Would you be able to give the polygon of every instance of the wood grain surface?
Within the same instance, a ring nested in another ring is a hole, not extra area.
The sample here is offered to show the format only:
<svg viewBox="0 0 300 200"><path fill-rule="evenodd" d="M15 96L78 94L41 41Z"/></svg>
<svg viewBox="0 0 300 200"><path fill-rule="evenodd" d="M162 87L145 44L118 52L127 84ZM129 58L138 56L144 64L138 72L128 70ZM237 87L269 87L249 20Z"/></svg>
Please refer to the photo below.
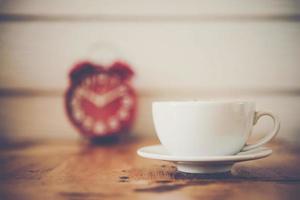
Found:
<svg viewBox="0 0 300 200"><path fill-rule="evenodd" d="M128 137L117 140L109 140L91 144L84 140L74 141L48 141L26 142L1 145L0 156L0 199L85 199L89 200L98 199L227 199L298 199L300 194L300 160L298 156L300 147L282 140L272 141L273 155L264 159L236 164L230 173L225 173L213 175L195 175L178 172L172 163L145 159L137 156L136 151L139 147L158 143L157 139Z"/></svg>

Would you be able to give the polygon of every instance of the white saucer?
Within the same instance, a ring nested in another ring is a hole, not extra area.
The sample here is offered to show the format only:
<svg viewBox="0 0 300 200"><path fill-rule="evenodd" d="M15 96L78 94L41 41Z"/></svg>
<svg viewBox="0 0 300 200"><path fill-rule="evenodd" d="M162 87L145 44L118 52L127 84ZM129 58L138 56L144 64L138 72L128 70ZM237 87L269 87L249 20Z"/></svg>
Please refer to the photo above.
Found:
<svg viewBox="0 0 300 200"><path fill-rule="evenodd" d="M234 163L239 162L260 159L271 155L272 151L271 149L264 147L259 147L255 149L239 153L235 155L225 156L217 156L197 157L193 156L191 157L170 155L162 145L155 145L151 146L140 148L137 152L141 157L153 159L168 161L175 163L177 166L178 171L190 173L217 173L230 171Z"/></svg>

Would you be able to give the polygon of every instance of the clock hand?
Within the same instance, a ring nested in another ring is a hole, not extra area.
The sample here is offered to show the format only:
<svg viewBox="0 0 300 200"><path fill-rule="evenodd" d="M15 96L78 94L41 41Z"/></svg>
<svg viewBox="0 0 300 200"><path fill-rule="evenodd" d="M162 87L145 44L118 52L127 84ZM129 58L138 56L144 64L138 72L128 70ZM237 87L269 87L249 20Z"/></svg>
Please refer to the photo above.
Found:
<svg viewBox="0 0 300 200"><path fill-rule="evenodd" d="M97 94L93 92L85 90L83 90L79 93L81 93L81 97L82 96L88 100L89 101L96 105L97 105L98 101L97 103Z"/></svg>
<svg viewBox="0 0 300 200"><path fill-rule="evenodd" d="M96 101L98 101L98 106L103 107L112 102L123 95L125 91L124 90L124 86L120 86L110 91L105 94L104 94L101 96L95 97L97 98Z"/></svg>
<svg viewBox="0 0 300 200"><path fill-rule="evenodd" d="M110 103L124 94L125 90L124 91L124 86L120 86L102 95L100 95L95 92L90 91L81 89L80 93L80 97L81 96L85 98L92 103L98 107L103 107Z"/></svg>

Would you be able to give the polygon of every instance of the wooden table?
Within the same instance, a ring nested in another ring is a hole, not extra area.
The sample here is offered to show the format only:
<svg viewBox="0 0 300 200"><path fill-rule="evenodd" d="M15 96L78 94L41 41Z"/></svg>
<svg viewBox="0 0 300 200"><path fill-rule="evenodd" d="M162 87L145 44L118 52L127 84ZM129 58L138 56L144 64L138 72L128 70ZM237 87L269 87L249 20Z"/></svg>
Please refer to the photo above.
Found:
<svg viewBox="0 0 300 200"><path fill-rule="evenodd" d="M300 146L294 145L284 141L276 140L272 142L273 155L264 159L236 164L230 173L214 175L194 175L177 172L173 164L167 162L144 159L136 155L136 150L141 146L159 143L156 139L131 138L114 141L108 141L101 144L93 145L83 141L57 141L29 142L11 145L2 145L0 152L0 199L85 199L89 200L100 199L170 199L174 200L179 199L265 199L300 199L300 159L298 155L300 151Z"/></svg>

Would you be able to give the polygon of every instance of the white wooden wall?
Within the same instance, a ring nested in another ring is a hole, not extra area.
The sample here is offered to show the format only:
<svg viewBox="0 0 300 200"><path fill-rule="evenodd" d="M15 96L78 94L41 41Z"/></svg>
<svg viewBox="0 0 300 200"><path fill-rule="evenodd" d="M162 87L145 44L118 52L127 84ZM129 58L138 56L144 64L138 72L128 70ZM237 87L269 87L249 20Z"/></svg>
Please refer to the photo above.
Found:
<svg viewBox="0 0 300 200"><path fill-rule="evenodd" d="M140 94L139 116L134 129L135 134L154 134L151 118L151 101L161 99L244 98L256 100L258 109L265 109L273 111L281 117L282 123L281 137L289 138L300 131L298 116L300 115L300 1L290 0L243 1L225 0L217 1L175 0L155 1L137 0L100 0L96 1L70 0L0 0L0 87L1 91L0 104L0 134L7 138L38 138L59 137L70 138L78 136L69 124L64 112L62 95L67 85L67 73L73 63L81 59L90 58L106 61L110 56L102 56L111 48L112 56L126 59L135 69L138 74L134 83ZM255 130L262 133L272 125L265 119L265 125L261 125ZM94 45L103 46L96 56L88 52Z"/></svg>

